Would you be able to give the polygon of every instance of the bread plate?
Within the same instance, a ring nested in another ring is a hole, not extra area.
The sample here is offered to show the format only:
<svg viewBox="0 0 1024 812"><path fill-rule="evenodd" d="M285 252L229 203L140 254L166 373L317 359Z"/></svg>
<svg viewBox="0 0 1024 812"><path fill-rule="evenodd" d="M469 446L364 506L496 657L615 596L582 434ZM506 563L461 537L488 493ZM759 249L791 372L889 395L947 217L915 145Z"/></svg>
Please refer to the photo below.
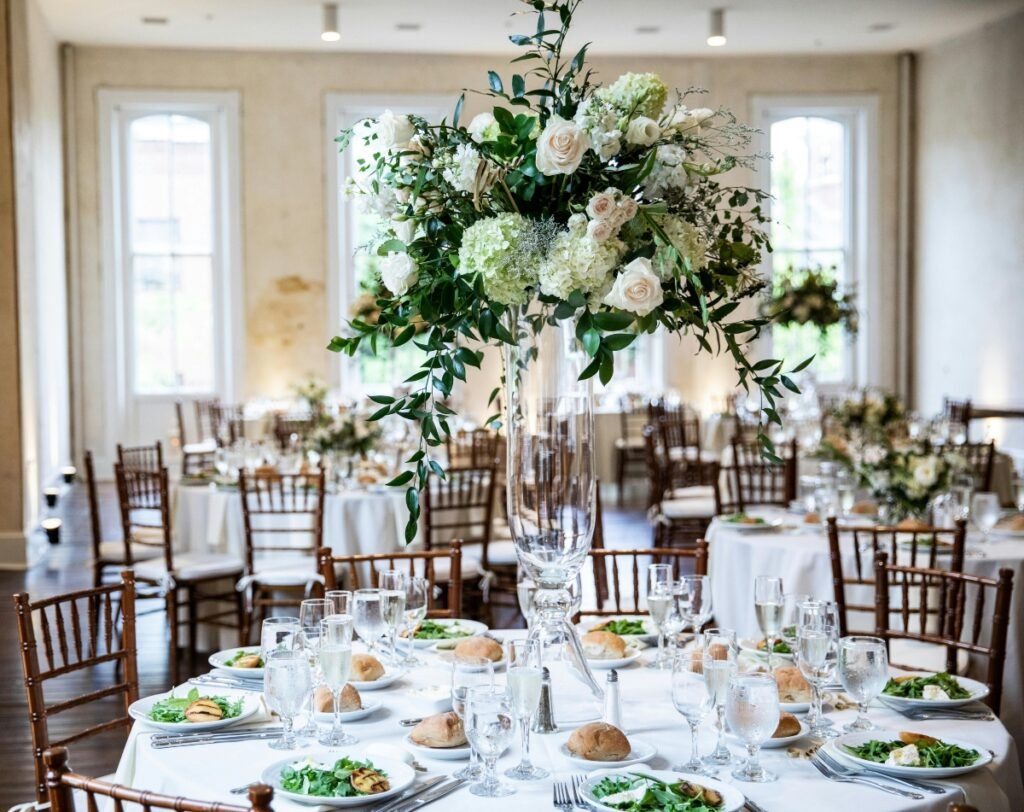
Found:
<svg viewBox="0 0 1024 812"><path fill-rule="evenodd" d="M581 636L606 624L618 621L630 621L642 623L643 634L619 634L628 643L632 641L650 644L658 642L658 631L656 626L649 616L637 616L618 616L593 618L580 623L578 629Z"/></svg>
<svg viewBox="0 0 1024 812"><path fill-rule="evenodd" d="M433 651L438 654L440 659L448 663L453 663L457 662L454 651L445 646L451 641L442 641L433 647ZM504 652L501 660L491 662L494 671L497 671L505 667L506 659ZM459 660L471 670L474 666ZM476 670L484 670L487 666L479 665Z"/></svg>
<svg viewBox="0 0 1024 812"><path fill-rule="evenodd" d="M989 689L987 685L978 681L957 675L953 678L966 690L970 692L970 696L966 698L952 699L922 699L894 696L881 693L878 698L884 703L899 710L905 710L913 708L953 708L963 706L983 699L989 695ZM912 672L898 676L910 676L925 677L932 676L933 672Z"/></svg>
<svg viewBox="0 0 1024 812"><path fill-rule="evenodd" d="M572 753L567 746L567 740L559 744L559 752L576 767L588 770L603 769L611 769L630 766L648 762L658 754L654 746L640 739L630 738L631 752L623 759L615 761L600 761L586 759Z"/></svg>
<svg viewBox="0 0 1024 812"><path fill-rule="evenodd" d="M248 647L232 648L217 652L209 656L208 661L211 666L229 674L234 677L256 681L263 681L264 667L252 668L240 668L226 664L242 652L250 654L260 655L260 646L246 646Z"/></svg>
<svg viewBox="0 0 1024 812"><path fill-rule="evenodd" d="M809 712L811 704L809 700L806 702L780 702L779 704L780 710L793 714L803 714Z"/></svg>
<svg viewBox="0 0 1024 812"><path fill-rule="evenodd" d="M298 759L294 755L272 764L262 771L260 781L274 788L275 797L283 797L301 804L315 806L326 806L338 808L355 807L382 801L396 796L413 784L416 774L410 766L396 759L374 758L370 759L373 766L386 774L390 785L389 789L381 793L348 797L334 797L314 796L290 791L283 788L281 782L281 774L284 768L306 761L306 757ZM343 757L336 752L318 751L307 755L311 760L326 767L333 764ZM351 754L350 758L361 761L366 759L363 754Z"/></svg>
<svg viewBox="0 0 1024 812"><path fill-rule="evenodd" d="M379 690L386 688L403 677L408 673L408 669L403 667L385 666L385 674L376 680L370 681L363 681L349 680L349 683L359 692Z"/></svg>
<svg viewBox="0 0 1024 812"><path fill-rule="evenodd" d="M446 748L434 748L421 745L414 742L407 735L403 741L406 747L410 749L413 753L421 755L425 757L441 760L463 760L469 758L471 749L468 743L461 746Z"/></svg>
<svg viewBox="0 0 1024 812"><path fill-rule="evenodd" d="M783 523L782 518L749 517L755 521L750 522L738 521L731 521L728 515L715 516L715 521L720 525L743 533L776 531Z"/></svg>
<svg viewBox="0 0 1024 812"><path fill-rule="evenodd" d="M602 803L594 794L594 789L605 777L624 776L631 777L640 776L652 778L667 783L675 783L685 781L715 790L723 797L723 803L715 812L739 812L746 802L743 793L731 785L705 776L661 770L644 770L642 774L625 769L605 770L594 773L581 783L578 790L580 796L590 808L596 812L620 812L616 808Z"/></svg>
<svg viewBox="0 0 1024 812"><path fill-rule="evenodd" d="M870 770L899 777L915 777L923 779L936 778L949 778L972 772L985 766L992 760L992 754L988 749L967 741L941 736L941 740L945 743L977 751L978 757L974 763L959 767L940 767L934 768L880 763L861 758L848 751L847 746L857 747L871 740L894 741L900 737L896 730L873 729L869 731L850 733L832 740L828 744L832 752L848 763Z"/></svg>
<svg viewBox="0 0 1024 812"><path fill-rule="evenodd" d="M785 747L807 735L808 731L808 727L803 721L798 720L800 727L800 732L794 735L781 737L773 737L766 740L760 745L761 749L773 749ZM735 743L742 746L745 743L731 731L727 734Z"/></svg>
<svg viewBox="0 0 1024 812"><path fill-rule="evenodd" d="M489 626L481 622L469 619L448 619L432 619L432 623L466 633L465 637L477 635L487 631ZM462 637L440 638L435 638L425 639L414 639L414 646L419 649L431 648L441 641L463 639ZM405 643L407 638L400 636L400 644Z"/></svg>
<svg viewBox="0 0 1024 812"><path fill-rule="evenodd" d="M361 708L354 710L341 712L339 716L342 723L354 722L366 718L378 710L384 703L380 700L371 700L363 704ZM322 724L333 724L334 716L333 712L326 712L318 711L314 717L316 722Z"/></svg>
<svg viewBox="0 0 1024 812"><path fill-rule="evenodd" d="M223 697L232 701L243 700L242 709L238 716L205 722L163 722L150 719L149 714L156 703L173 695L182 699L191 691L188 687L139 699L129 707L129 715L148 726L162 731L175 733L182 732L207 731L228 727L244 721L260 709L261 697L251 692L216 688L211 687L208 691L200 691L200 697Z"/></svg>
<svg viewBox="0 0 1024 812"><path fill-rule="evenodd" d="M751 656L764 660L768 659L766 650L758 648L758 640L743 638L738 641L741 651ZM772 654L772 663L777 665L778 660L784 660L788 663L792 663L794 659L792 652L788 653L782 653L776 652Z"/></svg>
<svg viewBox="0 0 1024 812"><path fill-rule="evenodd" d="M587 662L591 669L598 670L604 670L617 669L625 667L639 659L643 652L637 647L627 645L627 656L620 658L605 659L587 658Z"/></svg>

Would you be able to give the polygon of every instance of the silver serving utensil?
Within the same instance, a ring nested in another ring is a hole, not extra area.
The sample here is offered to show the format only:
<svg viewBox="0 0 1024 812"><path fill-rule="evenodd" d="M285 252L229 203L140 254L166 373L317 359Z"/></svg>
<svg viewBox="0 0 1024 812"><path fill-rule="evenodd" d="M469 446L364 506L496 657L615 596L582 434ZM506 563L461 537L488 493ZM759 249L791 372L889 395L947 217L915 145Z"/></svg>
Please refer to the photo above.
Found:
<svg viewBox="0 0 1024 812"><path fill-rule="evenodd" d="M903 716L917 721L928 720L956 720L991 721L996 718L991 711L983 710L966 711L953 709L921 709L900 710Z"/></svg>
<svg viewBox="0 0 1024 812"><path fill-rule="evenodd" d="M872 787L890 793L919 800L924 799L924 795L920 793L881 783L862 776L854 776L842 775L828 767L815 753L810 759L811 764L826 778L841 783L854 783Z"/></svg>
<svg viewBox="0 0 1024 812"><path fill-rule="evenodd" d="M418 796L412 800L404 803L390 812L409 812L423 807L441 798L462 787L467 781L467 779L454 779L454 780L432 789L426 793Z"/></svg>
<svg viewBox="0 0 1024 812"><path fill-rule="evenodd" d="M905 779L858 765L854 766L839 762L836 758L821 749L817 750L817 756L835 771L842 774L851 775L865 774L887 780L914 790L919 790L935 794L945 794L948 788L941 785L917 779Z"/></svg>
<svg viewBox="0 0 1024 812"><path fill-rule="evenodd" d="M248 691L261 693L263 689L262 685L218 678L211 677L207 678L194 678L189 680L189 683L197 686L227 688L235 690Z"/></svg>
<svg viewBox="0 0 1024 812"><path fill-rule="evenodd" d="M394 809L403 802L411 799L423 793L437 785L439 783L447 779L447 776L436 776L413 786L381 806L373 810L373 812L389 812Z"/></svg>
<svg viewBox="0 0 1024 812"><path fill-rule="evenodd" d="M760 806L749 798L745 800L745 807L751 812L768 812L764 808Z"/></svg>
<svg viewBox="0 0 1024 812"><path fill-rule="evenodd" d="M248 784L230 789L229 792L232 794L240 794L238 795L246 794L251 787L255 786L258 782L253 782Z"/></svg>
<svg viewBox="0 0 1024 812"><path fill-rule="evenodd" d="M209 738L213 737L228 738L243 735L266 732L279 734L283 733L283 727L279 725L273 726L249 727L240 728L236 727L226 728L210 731L191 731L175 733L156 733L151 735L151 741L166 741L183 740L193 738Z"/></svg>
<svg viewBox="0 0 1024 812"><path fill-rule="evenodd" d="M420 723L423 719L422 717L420 718L411 718L399 720L398 725L405 727L413 727Z"/></svg>

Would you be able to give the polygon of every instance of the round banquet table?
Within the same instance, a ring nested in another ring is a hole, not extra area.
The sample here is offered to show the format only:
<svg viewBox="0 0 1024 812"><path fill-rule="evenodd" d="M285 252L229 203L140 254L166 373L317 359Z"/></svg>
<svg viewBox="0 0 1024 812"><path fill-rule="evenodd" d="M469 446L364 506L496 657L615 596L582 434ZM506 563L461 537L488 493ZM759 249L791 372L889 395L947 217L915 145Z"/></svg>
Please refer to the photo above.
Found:
<svg viewBox="0 0 1024 812"><path fill-rule="evenodd" d="M941 782L951 789L944 795L926 794L924 800L907 799L864 786L832 782L823 778L807 760L787 756L785 748L762 751L762 764L779 774L781 780L767 784L750 784L732 781L725 770L720 774L768 812L784 812L809 808L801 799L814 798L815 809L846 810L945 812L949 802L966 800L986 812L1008 812L1024 808L1024 795L1014 742L999 721L913 722L913 730L940 736L956 737L993 751L993 763L968 775ZM242 804L244 796L230 794L229 789L257 781L263 769L276 761L325 749L316 744L290 753L270 749L265 741L248 741L159 749L150 747L151 728L136 722L117 770L116 781L137 788L193 798ZM557 733L531 736L532 759L553 773L550 779L534 782L505 781L516 787L516 794L500 799L478 799L464 786L431 807L438 810L495 809L505 810L548 809L552 804L552 779L563 779L582 771L562 754L561 748L572 729L583 721L597 718L601 710L562 663L551 663L555 715L562 729ZM684 721L671 707L670 673L643 668L649 654L619 672L623 725L631 738L643 740L658 749L649 769L666 769L689 756L689 737ZM331 752L365 759L365 747L378 742L399 747L407 729L398 726L398 720L431 712L412 690L434 686L444 691L450 683L449 665L426 649L418 654L426 662L386 689L362 695L383 701L383 707L362 721L348 723L345 728L360 739L357 744ZM880 728L906 729L907 720L887 708L871 706L870 716ZM415 758L429 770L424 776L446 775L460 768L465 762L436 760L417 753ZM518 737L497 763L500 773L518 762L519 749ZM701 751L707 753L714 744L714 733L708 721L702 727ZM313 810L280 797L273 802L276 810ZM851 720L854 711L833 712L837 725ZM500 636L523 635L519 632L497 632ZM742 749L732 742L733 754L740 755ZM499 671L495 681L504 682L504 674ZM265 717L253 727L268 724Z"/></svg>
<svg viewBox="0 0 1024 812"><path fill-rule="evenodd" d="M783 518L783 526L776 530L753 531L736 529L714 519L707 534L709 542L709 574L711 578L715 623L736 630L739 637L757 638L759 633L752 602L755 577L761 575L781 576L786 592L831 598L833 594L831 563L824 527L812 527L802 524L802 517L776 510L751 510L751 514ZM1010 568L1014 574L1000 717L1017 741L1024 741L1024 648L1019 644L1024 630L1024 539L994 537L982 546L979 537L969 533L964 568L966 572L995 578L1001 568ZM851 627L863 631L873 627L873 617L851 618ZM871 603L861 597L857 596L857 603Z"/></svg>

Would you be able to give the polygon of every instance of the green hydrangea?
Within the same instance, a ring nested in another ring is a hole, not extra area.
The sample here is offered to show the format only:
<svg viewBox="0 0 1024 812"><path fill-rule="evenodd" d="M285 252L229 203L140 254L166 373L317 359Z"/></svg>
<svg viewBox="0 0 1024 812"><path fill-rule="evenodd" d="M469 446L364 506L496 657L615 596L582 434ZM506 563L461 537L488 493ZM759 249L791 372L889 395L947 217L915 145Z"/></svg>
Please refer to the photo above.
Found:
<svg viewBox="0 0 1024 812"><path fill-rule="evenodd" d="M626 247L621 240L614 238L599 242L577 230L562 231L554 241L539 269L539 282L542 293L565 299L575 290L580 290L594 301L598 301L606 295L614 281L614 270L618 265Z"/></svg>
<svg viewBox="0 0 1024 812"><path fill-rule="evenodd" d="M683 218L675 216L664 216L657 221L677 252L684 260L688 259L692 270L696 272L702 270L707 264L708 241L697 227ZM664 280L673 277L677 272L676 258L666 245L659 242L654 258L654 267L659 276Z"/></svg>
<svg viewBox="0 0 1024 812"><path fill-rule="evenodd" d="M612 85L599 89L596 94L612 104L622 112L629 113L633 116L646 116L657 120L662 112L668 97L668 88L655 73L627 73L620 76Z"/></svg>
<svg viewBox="0 0 1024 812"><path fill-rule="evenodd" d="M529 299L528 289L537 283L536 272L538 257L524 254L520 249L523 234L531 227L530 221L516 213L503 213L491 218L478 221L464 231L459 256L461 274L480 274L484 282L484 287L489 297L503 304L525 304Z"/></svg>

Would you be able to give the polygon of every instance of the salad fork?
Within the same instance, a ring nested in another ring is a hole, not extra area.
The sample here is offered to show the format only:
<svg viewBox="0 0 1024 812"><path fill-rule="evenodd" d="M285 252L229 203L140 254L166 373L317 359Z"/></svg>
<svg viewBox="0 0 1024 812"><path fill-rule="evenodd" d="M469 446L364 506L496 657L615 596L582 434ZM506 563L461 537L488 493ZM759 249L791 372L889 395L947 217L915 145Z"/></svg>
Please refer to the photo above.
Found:
<svg viewBox="0 0 1024 812"><path fill-rule="evenodd" d="M923 794L880 783L874 780L861 776L842 775L828 767L815 753L810 759L811 763L825 778L841 783L850 783L870 786L885 792L919 800L924 799Z"/></svg>
<svg viewBox="0 0 1024 812"><path fill-rule="evenodd" d="M841 763L834 757L823 750L819 750L816 755L834 771L840 774L851 776L867 774L872 777L877 777L906 787L913 790L920 790L936 794L945 794L948 788L941 785L916 779L908 779L878 772L869 768L853 767Z"/></svg>
<svg viewBox="0 0 1024 812"><path fill-rule="evenodd" d="M574 806L571 796L568 782L555 781L553 785L553 805L563 812L571 812Z"/></svg>

